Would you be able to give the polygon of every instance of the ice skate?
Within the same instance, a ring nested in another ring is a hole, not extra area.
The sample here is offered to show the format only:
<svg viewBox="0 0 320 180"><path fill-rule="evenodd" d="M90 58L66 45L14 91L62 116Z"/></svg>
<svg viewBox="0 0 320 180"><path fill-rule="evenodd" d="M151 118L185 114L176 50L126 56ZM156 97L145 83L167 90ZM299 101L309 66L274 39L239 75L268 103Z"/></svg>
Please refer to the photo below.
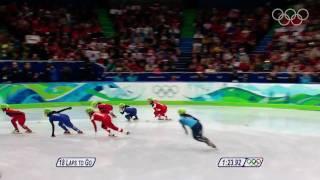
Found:
<svg viewBox="0 0 320 180"><path fill-rule="evenodd" d="M24 132L27 133L32 133L32 130L28 129Z"/></svg>
<svg viewBox="0 0 320 180"><path fill-rule="evenodd" d="M209 141L208 146L209 146L215 149L217 148L216 145L210 142Z"/></svg>
<svg viewBox="0 0 320 180"><path fill-rule="evenodd" d="M12 134L20 134L20 131L17 129L16 129L12 131Z"/></svg>

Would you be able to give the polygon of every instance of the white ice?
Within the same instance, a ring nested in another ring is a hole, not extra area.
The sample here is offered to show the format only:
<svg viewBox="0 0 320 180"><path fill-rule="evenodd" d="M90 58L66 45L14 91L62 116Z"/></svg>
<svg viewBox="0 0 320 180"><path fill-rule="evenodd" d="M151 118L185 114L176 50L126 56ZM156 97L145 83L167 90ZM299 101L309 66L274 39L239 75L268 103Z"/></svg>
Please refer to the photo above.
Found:
<svg viewBox="0 0 320 180"><path fill-rule="evenodd" d="M12 129L10 121L0 112L0 179L7 180L107 180L224 180L267 180L274 179L299 180L303 179L310 180L319 180L320 168L318 162L320 158L320 125L319 112L313 111L288 110L255 108L227 107L202 107L186 106L187 111L201 120L204 126L204 134L208 137L218 146L219 150L214 150L202 143L193 140L191 136L186 136L178 122L176 113L178 106L169 106L169 114L174 120L170 122L160 122L153 119L151 108L146 106L139 106L140 121L128 123L120 116L114 120L115 124L132 132L130 136L120 135L114 138L107 137L105 132L100 129L97 135L94 134L92 126L82 108L75 108L71 111L67 112L71 117L74 124L84 131L84 135L64 135L57 125L57 138L50 138L51 129L49 122L42 114L42 109L27 110L28 119L27 123L36 133L16 135L11 134ZM264 162L260 168L217 168L219 158L242 156L264 157ZM96 157L97 161L93 168L56 168L56 160L60 157Z"/></svg>

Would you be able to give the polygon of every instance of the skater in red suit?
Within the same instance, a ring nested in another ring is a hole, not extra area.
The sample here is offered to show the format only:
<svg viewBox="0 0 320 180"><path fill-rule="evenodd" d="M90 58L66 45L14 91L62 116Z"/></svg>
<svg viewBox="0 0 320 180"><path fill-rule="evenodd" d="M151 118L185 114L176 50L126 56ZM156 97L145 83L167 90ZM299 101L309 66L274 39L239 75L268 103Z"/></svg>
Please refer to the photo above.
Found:
<svg viewBox="0 0 320 180"><path fill-rule="evenodd" d="M86 111L89 116L92 123L94 127L95 132L97 132L97 126L95 121L100 121L101 123L101 127L106 130L109 134L109 136L114 136L114 134L112 134L110 129L112 129L112 130L127 134L128 136L129 132L124 130L125 129L119 128L112 123L112 121L111 117L107 114L99 112L95 112L93 108L87 108Z"/></svg>
<svg viewBox="0 0 320 180"><path fill-rule="evenodd" d="M116 115L112 112L113 108L113 106L112 105L100 102L92 102L92 104L91 104L93 108L98 108L101 113L108 114L109 116L109 114L114 118L116 118Z"/></svg>
<svg viewBox="0 0 320 180"><path fill-rule="evenodd" d="M24 129L26 130L26 133L30 133L32 132L30 128L29 127L25 125L26 117L25 118L25 113L21 111L12 109L6 104L2 104L1 107L2 111L6 113L8 116L12 118L11 120L12 126L13 124L15 131L14 129L13 133L18 133L20 132L18 127L17 123Z"/></svg>
<svg viewBox="0 0 320 180"><path fill-rule="evenodd" d="M167 106L158 102L159 101L154 100L150 98L148 100L149 104L153 107L154 111L154 114L157 119L158 117L158 120L169 120L166 114L167 112Z"/></svg>

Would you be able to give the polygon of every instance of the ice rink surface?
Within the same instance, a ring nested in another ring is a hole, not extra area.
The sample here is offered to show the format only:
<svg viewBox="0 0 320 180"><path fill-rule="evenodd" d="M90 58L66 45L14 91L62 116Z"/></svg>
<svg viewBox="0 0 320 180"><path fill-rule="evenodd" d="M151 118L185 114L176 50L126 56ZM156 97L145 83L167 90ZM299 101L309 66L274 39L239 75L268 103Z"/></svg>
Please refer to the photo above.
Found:
<svg viewBox="0 0 320 180"><path fill-rule="evenodd" d="M12 128L10 123L1 112L0 114L0 179L7 180L107 180L224 180L267 180L274 179L299 180L303 179L310 180L319 180L320 140L320 123L319 112L313 111L307 111L253 108L229 107L200 107L186 106L187 112L199 118L204 126L204 134L208 137L218 146L219 150L214 150L202 143L193 140L191 136L186 136L183 130L177 121L177 106L169 106L169 116L174 119L169 122L160 122L153 119L151 108L146 106L138 106L141 121L128 123L118 114L118 118L114 120L115 124L132 132L130 136L122 135L115 137L107 137L105 132L99 128L98 135L94 134L93 128L82 108L76 108L67 112L73 120L74 124L84 131L84 135L63 135L61 129L57 126L56 138L50 138L51 128L49 122L43 115L41 109L26 110L29 119L27 123L35 133L16 135L11 134ZM220 158L226 156L235 156L264 157L264 162L260 168L218 168L217 164ZM56 164L58 157L97 157L96 165L91 168L57 168Z"/></svg>

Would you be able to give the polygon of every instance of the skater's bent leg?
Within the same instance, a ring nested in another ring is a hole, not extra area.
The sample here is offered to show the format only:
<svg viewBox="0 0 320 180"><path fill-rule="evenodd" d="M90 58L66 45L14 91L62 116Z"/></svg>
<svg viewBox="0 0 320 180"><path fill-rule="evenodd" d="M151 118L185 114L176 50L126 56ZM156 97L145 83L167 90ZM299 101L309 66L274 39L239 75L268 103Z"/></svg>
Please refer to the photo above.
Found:
<svg viewBox="0 0 320 180"><path fill-rule="evenodd" d="M81 132L80 131L77 127L76 128L73 124L70 128L77 132Z"/></svg>
<svg viewBox="0 0 320 180"><path fill-rule="evenodd" d="M110 136L114 136L111 132L111 131L106 124L102 123L101 126L101 128L107 131L109 135Z"/></svg>
<svg viewBox="0 0 320 180"><path fill-rule="evenodd" d="M32 132L30 128L27 126L25 124L26 119L25 118L21 118L17 120L19 121L18 122L20 126L28 132Z"/></svg>
<svg viewBox="0 0 320 180"><path fill-rule="evenodd" d="M68 132L68 130L63 123L64 122L59 122L58 125L63 129L64 129L65 132Z"/></svg>
<svg viewBox="0 0 320 180"><path fill-rule="evenodd" d="M25 132L31 133L32 131L28 126L24 125L21 127L23 128L27 131Z"/></svg>
<svg viewBox="0 0 320 180"><path fill-rule="evenodd" d="M133 120L138 120L137 111L136 109L131 115L132 118L133 116Z"/></svg>
<svg viewBox="0 0 320 180"><path fill-rule="evenodd" d="M167 106L164 110L163 108L162 115L163 116L164 116L166 120L168 119L167 114L166 116L167 110Z"/></svg>
<svg viewBox="0 0 320 180"><path fill-rule="evenodd" d="M73 125L73 126L69 128L71 128L79 134L83 134L83 132L79 129Z"/></svg>
<svg viewBox="0 0 320 180"><path fill-rule="evenodd" d="M70 127L79 134L83 134L83 131L82 131L76 127L74 126Z"/></svg>
<svg viewBox="0 0 320 180"><path fill-rule="evenodd" d="M195 125L192 129L192 134L194 139L198 141L203 142L209 145L210 143L209 139L203 136L202 133L202 125L199 123Z"/></svg>
<svg viewBox="0 0 320 180"><path fill-rule="evenodd" d="M13 125L15 130L19 131L17 124L17 119L15 118L14 117L11 121L12 125Z"/></svg>
<svg viewBox="0 0 320 180"><path fill-rule="evenodd" d="M168 118L166 114L167 110L166 108L165 110L161 110L159 113L160 118L161 117L164 117L165 120L169 119Z"/></svg>
<svg viewBox="0 0 320 180"><path fill-rule="evenodd" d="M160 116L159 111L155 111L154 114L155 117L159 117Z"/></svg>
<svg viewBox="0 0 320 180"><path fill-rule="evenodd" d="M106 131L110 133L111 132L108 128L108 126L106 124L102 123L101 126L101 128L106 130Z"/></svg>
<svg viewBox="0 0 320 180"><path fill-rule="evenodd" d="M128 136L129 132L124 130L124 129L116 127L113 123L110 123L108 126L108 128L112 129L112 130L127 134Z"/></svg>
<svg viewBox="0 0 320 180"><path fill-rule="evenodd" d="M193 138L198 141L200 142L204 142L205 143L209 146L214 147L212 148L216 148L216 146L206 137L201 134L194 134L193 132Z"/></svg>
<svg viewBox="0 0 320 180"><path fill-rule="evenodd" d="M73 126L71 128L75 131L79 132L80 131L77 127Z"/></svg>
<svg viewBox="0 0 320 180"><path fill-rule="evenodd" d="M208 145L209 139L203 136L194 136L193 138L198 141L207 143Z"/></svg>
<svg viewBox="0 0 320 180"><path fill-rule="evenodd" d="M132 117L130 114L129 114L125 115L125 117L129 122Z"/></svg>
<svg viewBox="0 0 320 180"><path fill-rule="evenodd" d="M112 129L112 130L121 132L124 130L121 128L116 127L113 123L110 123L108 126L108 128Z"/></svg>
<svg viewBox="0 0 320 180"><path fill-rule="evenodd" d="M70 121L67 121L63 124L70 128L74 130L75 131L79 132L80 130L72 124L73 123L69 120Z"/></svg>
<svg viewBox="0 0 320 180"><path fill-rule="evenodd" d="M24 126L25 122L25 118L18 118L17 120L19 125L22 126Z"/></svg>

